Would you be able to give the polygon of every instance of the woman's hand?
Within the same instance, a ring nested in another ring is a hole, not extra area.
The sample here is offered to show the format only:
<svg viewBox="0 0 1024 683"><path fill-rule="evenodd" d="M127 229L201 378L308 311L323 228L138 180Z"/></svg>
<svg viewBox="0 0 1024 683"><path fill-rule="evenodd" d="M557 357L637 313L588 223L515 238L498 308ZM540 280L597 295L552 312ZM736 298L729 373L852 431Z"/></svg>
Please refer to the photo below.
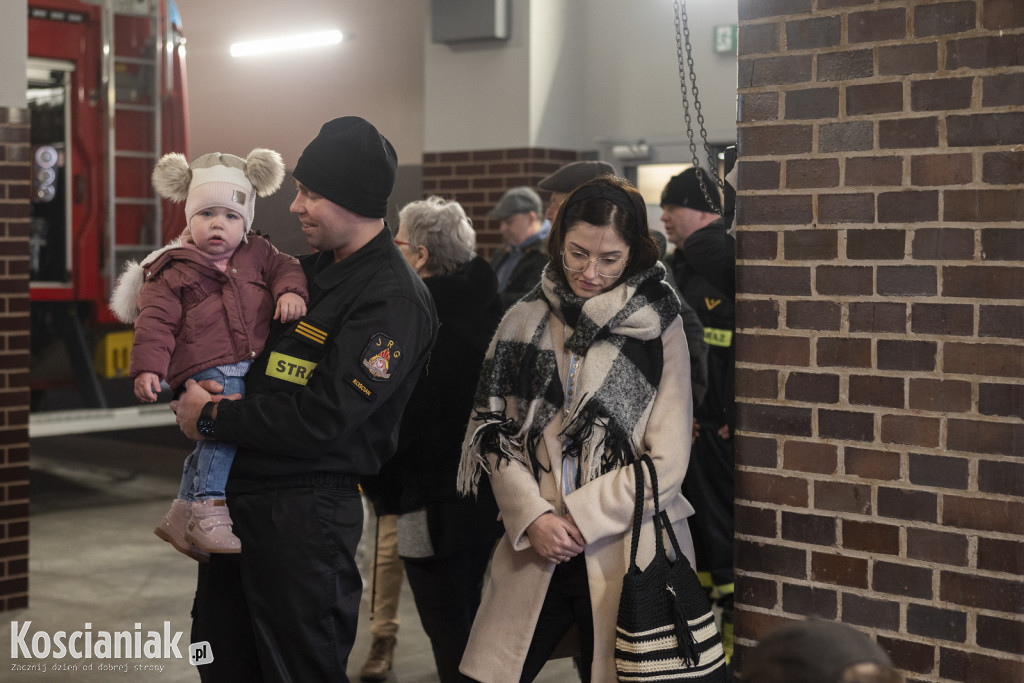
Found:
<svg viewBox="0 0 1024 683"><path fill-rule="evenodd" d="M550 512L542 515L532 522L527 528L526 532L535 551L547 560L556 564L567 561L583 551L585 542L581 533L571 520Z"/></svg>

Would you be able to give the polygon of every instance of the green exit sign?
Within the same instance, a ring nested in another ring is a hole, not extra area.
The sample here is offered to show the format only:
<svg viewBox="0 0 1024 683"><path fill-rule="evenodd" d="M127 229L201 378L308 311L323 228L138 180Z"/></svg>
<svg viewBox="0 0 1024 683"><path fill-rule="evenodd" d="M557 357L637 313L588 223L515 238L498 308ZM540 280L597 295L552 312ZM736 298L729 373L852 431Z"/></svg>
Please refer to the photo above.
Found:
<svg viewBox="0 0 1024 683"><path fill-rule="evenodd" d="M737 25L718 25L713 27L713 40L714 52L719 53L725 53L736 52L737 48Z"/></svg>

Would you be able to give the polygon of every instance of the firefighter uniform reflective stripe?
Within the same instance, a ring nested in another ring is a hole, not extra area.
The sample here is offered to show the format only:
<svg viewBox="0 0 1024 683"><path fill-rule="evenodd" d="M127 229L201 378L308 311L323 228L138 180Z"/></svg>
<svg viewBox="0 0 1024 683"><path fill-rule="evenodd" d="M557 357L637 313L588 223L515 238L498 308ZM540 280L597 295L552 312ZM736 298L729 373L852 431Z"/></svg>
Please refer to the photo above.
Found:
<svg viewBox="0 0 1024 683"><path fill-rule="evenodd" d="M266 375L304 386L312 375L317 363L286 355L275 351L270 354L267 366Z"/></svg>
<svg viewBox="0 0 1024 683"><path fill-rule="evenodd" d="M705 327L704 332L704 339L707 344L711 346L722 347L726 348L731 346L733 334L732 330Z"/></svg>

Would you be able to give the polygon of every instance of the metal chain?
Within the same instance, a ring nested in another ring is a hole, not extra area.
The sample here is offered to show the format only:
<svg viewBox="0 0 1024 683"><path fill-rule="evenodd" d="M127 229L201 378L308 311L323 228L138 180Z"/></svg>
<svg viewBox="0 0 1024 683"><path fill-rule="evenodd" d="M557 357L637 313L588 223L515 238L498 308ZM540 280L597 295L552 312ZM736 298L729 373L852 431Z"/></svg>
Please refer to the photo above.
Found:
<svg viewBox="0 0 1024 683"><path fill-rule="evenodd" d="M698 156L690 108L686 78L688 70L693 96L693 107L696 114L703 147L708 159L710 170L723 197L724 195L724 181L721 177L708 141L699 99L686 10L684 0L673 0L677 48L677 57L683 109L690 149L693 160L693 166L700 170L701 166ZM713 200L705 183L705 174L698 171L696 175L703 195L708 204L713 207L718 207L716 213L722 214L721 202ZM684 41L686 57L684 61Z"/></svg>

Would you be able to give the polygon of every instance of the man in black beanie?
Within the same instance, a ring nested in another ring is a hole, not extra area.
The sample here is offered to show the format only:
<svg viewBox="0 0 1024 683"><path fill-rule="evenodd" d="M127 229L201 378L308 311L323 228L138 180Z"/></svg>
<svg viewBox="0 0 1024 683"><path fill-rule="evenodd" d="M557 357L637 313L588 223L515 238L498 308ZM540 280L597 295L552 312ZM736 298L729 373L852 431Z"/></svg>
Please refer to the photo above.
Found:
<svg viewBox="0 0 1024 683"><path fill-rule="evenodd" d="M198 666L203 681L347 681L347 661L355 636L362 581L354 559L364 519L358 484L361 476L375 474L395 452L398 426L406 403L436 338L437 319L429 292L398 249L384 220L398 162L392 145L369 122L357 117L343 117L327 122L303 152L293 172L298 192L290 210L300 218L302 232L315 252L300 259L308 281L310 300L307 315L293 324L272 326L265 348L246 376L247 396L216 397L191 381L174 405L179 426L186 435L239 444L226 493L242 551L239 555L218 555L200 569L190 642L208 642L214 661Z"/></svg>
<svg viewBox="0 0 1024 683"><path fill-rule="evenodd" d="M727 231L720 213L720 202L715 182L701 169L693 167L671 178L661 194L662 219L669 240L675 244L675 251L665 259L682 297L695 311L704 328L704 340L707 345L707 388L703 401L693 409L698 432L691 451L690 465L683 483L683 492L696 511L689 519L694 543L698 577L722 609L722 637L727 659L731 659L733 638L732 609L733 602L734 470L733 430L735 422L735 347L733 341L735 326L735 240Z"/></svg>

